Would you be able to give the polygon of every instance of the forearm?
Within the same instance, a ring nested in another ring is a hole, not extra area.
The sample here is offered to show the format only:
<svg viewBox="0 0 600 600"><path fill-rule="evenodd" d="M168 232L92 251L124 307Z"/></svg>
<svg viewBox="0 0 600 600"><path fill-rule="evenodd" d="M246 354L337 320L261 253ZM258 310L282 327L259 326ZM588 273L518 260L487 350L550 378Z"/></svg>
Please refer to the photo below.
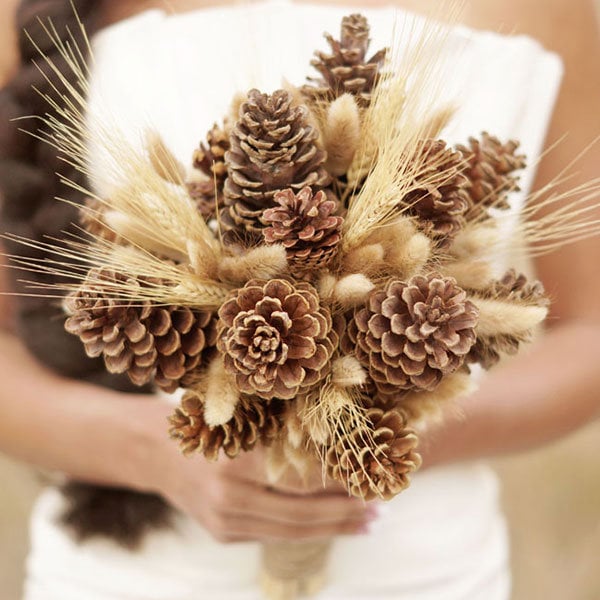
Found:
<svg viewBox="0 0 600 600"><path fill-rule="evenodd" d="M59 377L44 368L32 358L15 337L0 330L0 450L20 459L44 468L61 471L74 478L106 484L139 488L146 487L147 476L142 471L162 424L166 435L169 409L161 399L130 396L80 382Z"/></svg>
<svg viewBox="0 0 600 600"><path fill-rule="evenodd" d="M422 434L424 463L429 466L469 459L492 456L525 450L556 439L597 417L600 412L600 370L597 365L600 354L600 325L596 322L571 322L551 330L522 355L487 374L481 382L477 392L450 407L442 423L430 427Z"/></svg>

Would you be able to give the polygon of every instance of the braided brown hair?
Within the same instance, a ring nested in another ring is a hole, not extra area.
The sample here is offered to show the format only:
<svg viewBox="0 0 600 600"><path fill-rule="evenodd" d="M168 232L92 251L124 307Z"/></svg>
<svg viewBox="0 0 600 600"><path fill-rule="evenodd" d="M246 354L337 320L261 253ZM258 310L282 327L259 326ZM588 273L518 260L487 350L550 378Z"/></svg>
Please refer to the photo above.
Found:
<svg viewBox="0 0 600 600"><path fill-rule="evenodd" d="M83 51L86 47L70 0L23 0L17 10L15 27L19 34L20 65L13 79L0 93L0 230L43 242L47 235L58 236L61 231L75 231L73 223L77 223L77 212L73 205L54 200L57 195L77 203L83 200L79 192L60 184L56 172L78 183L84 183L82 175L56 156L54 148L19 130L24 128L33 134L39 126L39 119L12 120L24 116L40 116L50 111L48 104L33 87L44 93L52 94L52 89L44 74L55 82L56 78L24 31L69 80L73 75L40 24L50 18L61 38L72 33ZM109 535L128 547L134 547L148 528L166 525L170 517L168 507L159 496L143 494L124 489L104 488L73 482L63 487L69 506L62 520L72 527L80 539L98 535ZM63 376L81 379L123 391L140 392L123 378L107 374L101 361L87 357L79 340L64 331L61 303L47 298L21 296L16 305L16 330L30 351L43 363ZM89 37L98 29L101 4L100 0L77 0L73 3ZM25 246L3 242L10 253L42 258L42 252ZM23 293L29 292L18 279L22 274L11 272L14 290ZM50 284L49 275L28 274L28 278Z"/></svg>

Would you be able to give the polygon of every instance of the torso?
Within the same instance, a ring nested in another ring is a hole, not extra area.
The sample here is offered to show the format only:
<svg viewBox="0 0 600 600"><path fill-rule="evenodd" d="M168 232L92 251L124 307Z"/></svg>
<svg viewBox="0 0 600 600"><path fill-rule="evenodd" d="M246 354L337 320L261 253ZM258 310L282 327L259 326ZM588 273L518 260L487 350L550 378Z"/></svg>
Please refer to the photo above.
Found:
<svg viewBox="0 0 600 600"><path fill-rule="evenodd" d="M182 13L191 11L196 9L238 4L252 4L254 0L229 0L225 2L220 2L213 0L154 0L104 0L103 5L103 23L108 25L153 8L158 8L170 13ZM431 13L440 4L439 0L369 0L368 5L372 7L379 7L391 5L397 6L414 12L426 14ZM301 3L361 8L365 6L364 0L327 0L323 2L316 0L300 0Z"/></svg>

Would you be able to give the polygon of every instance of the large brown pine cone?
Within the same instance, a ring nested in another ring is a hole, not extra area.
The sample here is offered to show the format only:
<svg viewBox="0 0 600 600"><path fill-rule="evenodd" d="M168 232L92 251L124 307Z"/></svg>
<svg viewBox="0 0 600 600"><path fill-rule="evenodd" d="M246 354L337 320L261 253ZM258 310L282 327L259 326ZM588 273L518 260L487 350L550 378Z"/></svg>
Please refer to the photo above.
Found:
<svg viewBox="0 0 600 600"><path fill-rule="evenodd" d="M317 291L308 283L292 283L277 279L269 281L251 281L233 293L231 298L223 304L219 311L219 330L217 346L224 355L226 369L236 377L237 386L242 392L268 399L273 398L290 399L321 381L329 369L331 356L337 344L337 335L332 327L332 319L328 310L320 306Z"/></svg>
<svg viewBox="0 0 600 600"><path fill-rule="evenodd" d="M118 297L118 283L134 286L154 285L158 282L139 280L127 275L105 268L90 270L86 280L77 291L66 298L66 306L71 316L65 321L65 327L68 332L79 336L89 357L103 356L108 371L112 373L126 373L134 384L141 385L154 381L164 391L173 392L188 375L201 366L203 356L216 344L216 318L212 313L178 306L157 306L148 301L134 303Z"/></svg>
<svg viewBox="0 0 600 600"><path fill-rule="evenodd" d="M299 277L308 272L313 272L326 266L334 256L341 237L340 232L343 218L335 215L338 207L336 201L328 199L322 190L313 195L310 187L305 187L297 195L290 189L278 192L273 199L279 205L265 211L263 217L264 222L269 225L263 231L264 238L267 243L281 243L285 247L291 272Z"/></svg>
<svg viewBox="0 0 600 600"><path fill-rule="evenodd" d="M387 411L377 408L370 408L366 413L368 427L355 429L351 431L342 433L337 443L328 449L326 456L326 463L328 475L343 484L353 496L369 500L377 498L388 500L406 488L410 482L410 474L420 466L421 460L416 448L418 441L416 434L407 427L405 417L400 411L392 410Z"/></svg>
<svg viewBox="0 0 600 600"><path fill-rule="evenodd" d="M466 356L476 340L475 327L479 315L476 306L467 299L466 292L458 287L454 279L432 275L412 277L407 283L397 280L390 281L385 289L372 292L365 307L357 308L347 330L349 338L345 345L353 344L358 360L367 368L379 393L383 395L397 396L402 390L434 390L444 375L454 372L462 366Z"/></svg>
<svg viewBox="0 0 600 600"><path fill-rule="evenodd" d="M341 40L335 40L329 33L325 36L331 48L331 54L317 51L311 65L321 74L320 78L307 78L312 84L301 87L303 94L309 99L313 101L325 100L330 101L346 93L352 93L363 106L370 102L372 92L379 79L379 74L386 58L387 50L383 49L377 52L370 58L366 58L370 42L369 35L370 28L367 19L358 13L343 18L341 28Z"/></svg>
<svg viewBox="0 0 600 600"><path fill-rule="evenodd" d="M172 438L179 440L181 451L187 455L197 451L210 460L216 460L221 448L228 457L233 458L243 451L252 450L258 442L268 445L278 436L283 427L284 403L278 400L267 401L254 397L242 395L232 418L226 424L215 426L208 426L204 419L204 403L201 394L193 390L187 390L182 399L181 404L169 418L170 426L169 432Z"/></svg>
<svg viewBox="0 0 600 600"><path fill-rule="evenodd" d="M262 230L265 226L263 215L264 211L275 206L274 194L289 187L297 192L307 185L316 191L330 184L330 177L323 167L327 154L316 145L318 133L308 122L308 109L303 106L294 106L290 95L287 91L279 90L270 95L252 89L240 111L240 118L231 133L231 148L225 155L228 171L224 187L224 207L220 214L222 228L243 241L252 242L262 242Z"/></svg>
<svg viewBox="0 0 600 600"><path fill-rule="evenodd" d="M515 153L520 143L512 140L503 144L495 137L483 131L481 139L469 138L468 146L457 144L456 149L462 153L467 162L467 167L464 172L469 181L467 188L472 206L469 211L468 218L474 220L485 218L490 207L501 209L509 209L508 193L512 191L518 191L518 178L513 173L524 168L526 164L524 155Z"/></svg>
<svg viewBox="0 0 600 600"><path fill-rule="evenodd" d="M466 188L468 181L462 172L465 164L461 153L446 147L446 142L439 140L428 140L420 144L418 161L423 164L415 175L414 189L403 198L399 205L409 214L417 217L417 223L427 235L444 244L451 240L463 227L465 214L470 206Z"/></svg>
<svg viewBox="0 0 600 600"><path fill-rule="evenodd" d="M514 269L509 269L501 279L494 281L484 293L486 297L512 301L516 303L534 306L547 306L549 302L541 282L537 281L529 282L525 275L517 273ZM467 356L467 363L479 363L485 369L489 369L498 363L502 356L514 355L518 352L520 344L530 341L533 332L529 331L521 335L500 335L489 337L479 337Z"/></svg>

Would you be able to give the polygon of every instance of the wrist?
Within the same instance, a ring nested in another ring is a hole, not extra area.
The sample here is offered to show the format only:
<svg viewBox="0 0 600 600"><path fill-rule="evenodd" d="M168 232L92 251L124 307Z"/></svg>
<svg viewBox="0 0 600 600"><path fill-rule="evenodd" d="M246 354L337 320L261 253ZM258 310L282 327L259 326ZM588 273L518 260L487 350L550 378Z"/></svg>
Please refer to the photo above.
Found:
<svg viewBox="0 0 600 600"><path fill-rule="evenodd" d="M174 468L174 459L178 457L178 447L168 436L168 417L172 411L172 407L164 398L157 396L143 400L130 422L131 450L131 476L132 486L141 491L162 494L167 486L167 480Z"/></svg>
<svg viewBox="0 0 600 600"><path fill-rule="evenodd" d="M160 396L128 394L71 380L64 380L62 386L56 390L61 401L57 405L62 414L57 416L71 432L69 446L78 448L78 453L68 455L75 458L72 465L65 465L65 472L75 478L100 484L130 488L143 492L159 492L158 474L164 467L161 462L165 446L169 443L167 418L171 411L170 405Z"/></svg>

